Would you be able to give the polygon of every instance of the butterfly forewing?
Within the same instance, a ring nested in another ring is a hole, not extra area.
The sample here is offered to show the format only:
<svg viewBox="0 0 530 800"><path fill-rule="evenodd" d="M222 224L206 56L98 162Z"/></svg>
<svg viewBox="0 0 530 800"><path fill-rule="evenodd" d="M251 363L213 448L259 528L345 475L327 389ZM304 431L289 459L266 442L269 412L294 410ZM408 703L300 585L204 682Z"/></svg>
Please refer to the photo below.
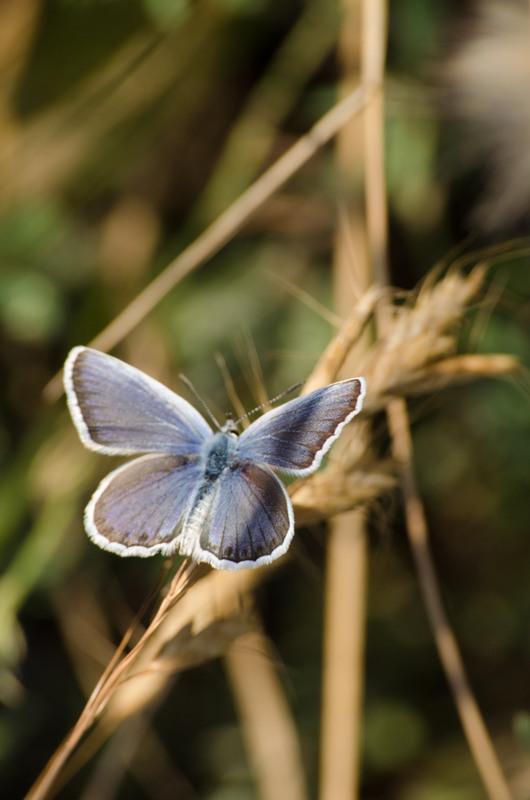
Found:
<svg viewBox="0 0 530 800"><path fill-rule="evenodd" d="M182 538L180 546L181 551L218 568L236 569L269 563L287 551L294 531L294 519L291 502L283 485L269 469L247 461L237 461L209 486L203 484L183 526Z"/></svg>
<svg viewBox="0 0 530 800"><path fill-rule="evenodd" d="M339 435L342 429L361 409L365 391L364 378L354 378L329 385L300 398L295 399L265 414L257 420L240 436L238 450L239 457L264 464L289 474L306 475L317 469L324 454Z"/></svg>
<svg viewBox="0 0 530 800"><path fill-rule="evenodd" d="M158 552L171 553L176 551L179 526L184 517L201 475L201 469L197 459L168 455L146 455L130 462L111 473L101 482L86 510L85 521L89 535L100 546L122 555L150 556Z"/></svg>
<svg viewBox="0 0 530 800"><path fill-rule="evenodd" d="M149 376L113 357L85 347L78 347L71 351L65 365L64 380L69 408L83 443L91 449L110 454L133 454L159 452L187 455L198 453L204 439L213 435L210 427L196 409L183 399Z"/></svg>

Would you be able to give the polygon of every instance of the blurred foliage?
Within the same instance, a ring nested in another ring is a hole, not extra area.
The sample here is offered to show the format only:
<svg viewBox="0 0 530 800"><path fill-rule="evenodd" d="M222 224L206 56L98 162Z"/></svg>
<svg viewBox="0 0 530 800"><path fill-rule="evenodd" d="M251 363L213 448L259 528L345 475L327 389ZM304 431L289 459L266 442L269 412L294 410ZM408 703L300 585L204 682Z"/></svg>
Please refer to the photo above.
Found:
<svg viewBox="0 0 530 800"><path fill-rule="evenodd" d="M88 342L190 241L333 103L339 76L335 53L341 13L333 4L246 0L27 0L0 4L0 25L5 55L0 58L0 365L2 390L0 394L0 695L6 707L0 722L0 754L4 797L21 797L75 720L119 637L156 582L161 563L118 559L90 545L82 529L82 507L111 463L82 449L61 401L50 409L41 394L73 345ZM481 706L515 772L529 746L530 589L528 384L479 382L412 405L417 467L448 607ZM320 153L224 250L170 293L121 345L117 354L177 388L176 375L183 371L221 416L229 402L214 355L222 353L247 408L257 403L252 363L256 351L269 397L306 376L332 335L332 326L292 294L290 284L332 307L331 265L339 182L331 148ZM490 302L470 316L462 347L485 352L510 352L529 364L530 258L509 256L511 237L528 233L528 216L516 219L500 235L474 226L472 215L489 162L469 165L459 154L457 126L434 99L443 81L446 50L461 34L462 8L449 0L408 0L390 5L387 125L387 155L393 284L410 289L438 264L492 243L508 242L491 269ZM483 796L432 643L394 498L372 512L372 550L368 616L364 794L381 798L478 798ZM142 758L112 796L118 798L200 797L250 800L256 794L233 705L219 661L183 674L156 715ZM299 730L312 797L317 791L324 529L300 531L293 546L294 557L257 596L267 631L276 647ZM81 797L95 759L58 797ZM87 620L101 636L85 649L82 641Z"/></svg>

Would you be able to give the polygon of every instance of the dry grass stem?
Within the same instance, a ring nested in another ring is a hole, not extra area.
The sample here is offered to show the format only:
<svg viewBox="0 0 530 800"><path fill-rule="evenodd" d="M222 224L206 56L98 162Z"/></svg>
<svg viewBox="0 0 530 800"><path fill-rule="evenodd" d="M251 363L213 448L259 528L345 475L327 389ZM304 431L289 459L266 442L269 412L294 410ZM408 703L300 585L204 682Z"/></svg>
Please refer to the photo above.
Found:
<svg viewBox="0 0 530 800"><path fill-rule="evenodd" d="M369 414L387 407L394 452L401 474L409 533L418 568L419 577L439 650L472 751L490 797L496 800L506 800L510 794L466 677L455 640L444 613L434 568L428 548L428 537L423 510L417 491L412 470L412 449L405 406L401 399L388 404L388 394L398 394L399 387L413 386L415 393L432 390L433 385L447 385L456 381L488 375L505 374L518 368L518 361L507 356L477 356L455 357L456 333L467 307L481 289L485 271L481 266L466 276L451 271L437 283L427 282L414 301L395 310L393 315L386 314L383 335L367 352L360 370L366 377L369 390L365 404L365 412ZM309 478L299 490L307 514L311 506L316 510L319 501L329 509L330 502L337 503L336 512L347 507L348 478L351 478L350 508L359 496L358 488L360 460L366 457L366 449L358 444L362 440L358 424L346 430L333 454L333 461L326 470ZM343 492L340 497L333 492L340 472ZM381 472L380 485L388 476ZM369 447L369 436L364 440ZM293 495L297 501L296 486Z"/></svg>
<svg viewBox="0 0 530 800"><path fill-rule="evenodd" d="M39 19L40 3L36 0L21 0L16 3L4 3L0 5L0 127L2 133L2 145L9 141L11 136L16 139L16 124L13 111L14 97L16 93L18 80L23 72L28 55Z"/></svg>
<svg viewBox="0 0 530 800"><path fill-rule="evenodd" d="M355 797L360 771L360 755L359 740L361 725L361 714L364 692L364 667L360 654L364 654L366 603L367 541L364 512L360 508L351 513L339 515L333 522L333 534L329 537L326 561L326 588L324 633L323 696L321 766L321 797L325 800ZM341 589L340 596L335 598L337 584ZM351 623L359 618L359 624ZM355 664L355 674L351 673Z"/></svg>
<svg viewBox="0 0 530 800"><path fill-rule="evenodd" d="M413 451L408 416L404 400L393 400L387 411L394 456L400 468L401 483L404 496L407 528L417 569L420 585L439 654L471 750L488 796L492 800L512 800L512 795L503 773L490 737L467 677L456 639L446 616L433 560L430 552L426 516L417 490L413 467Z"/></svg>
<svg viewBox="0 0 530 800"><path fill-rule="evenodd" d="M316 366L304 385L302 394L309 393L315 389L337 380L339 372L350 353L354 344L358 341L366 327L367 323L372 319L376 305L383 295L377 287L370 287L354 305L348 317L321 356Z"/></svg>
<svg viewBox="0 0 530 800"><path fill-rule="evenodd" d="M318 121L306 135L302 137L220 215L201 235L178 256L102 331L89 344L105 352L113 348L185 277L210 258L234 237L263 204L282 186L343 127L346 122L358 113L369 99L371 92L362 88L358 88L337 104ZM61 375L56 375L45 388L44 394L49 401L57 399L62 392Z"/></svg>
<svg viewBox="0 0 530 800"><path fill-rule="evenodd" d="M349 800L359 795L361 778L362 728L364 688L366 597L366 577L368 570L367 535L364 510L360 508L338 515L330 526L326 565L326 573L320 790L320 800ZM384 164L381 156L383 145L383 80L386 43L386 4L384 0L344 0L341 39L341 54L344 67L343 86L360 78L361 84L374 86L372 101L366 107L357 130L344 131L337 144L342 170L350 176L349 191L352 197L358 197L360 186L356 186L356 178L364 165L365 209L361 211L359 201L348 201L347 224L339 226L336 254L337 302L343 314L352 290L346 296L347 275L354 273L356 278L350 284L360 287L366 298L372 284L380 292L385 283L381 274L386 262L386 214ZM342 462L346 479L353 476L360 459L371 456L371 431L366 423L359 425L359 437L355 442L350 438L337 449L330 464ZM369 337L365 335L359 337L355 347L345 348L342 357L347 372L353 369L356 374L363 374L360 365L369 345ZM354 256L355 270L347 254ZM377 170L381 180L373 180ZM332 497L324 490L320 496ZM345 490L353 490L351 484Z"/></svg>
<svg viewBox="0 0 530 800"><path fill-rule="evenodd" d="M214 216L218 209L226 207L233 198L234 190L247 184L248 177L257 173L270 152L283 120L295 105L303 87L333 48L335 37L335 23L326 0L310 0L301 8L301 12L281 44L272 57L267 69L254 87L239 117L233 124L223 151L217 162L214 173L210 178L206 192L201 199L201 218Z"/></svg>
<svg viewBox="0 0 530 800"><path fill-rule="evenodd" d="M479 376L477 356L473 362L451 357L457 344L451 330L462 318L466 306L479 290L484 278L485 267L477 267L465 278L453 270L435 285L427 280L413 307L397 313L388 305L378 308L378 320L381 351L372 353L373 363L367 362L364 371L369 386L376 388L376 395L381 392L381 383L390 379L391 391L397 394L398 387L408 386L420 392L461 380ZM446 617L433 559L430 552L427 524L414 473L412 441L406 404L404 398L397 398L387 405L387 414L393 453L398 466L405 506L407 530L417 568L419 580L438 650L468 742L487 793L491 800L510 800L511 794L486 727L468 681L457 643ZM381 107L380 119L367 138L367 220L375 273L383 284L387 281L386 255L388 238L384 187L382 134L383 122ZM515 359L503 358L502 365L492 357L479 357L480 368L501 369L501 375L518 367ZM366 124L375 111L373 105L365 116ZM397 347L403 356L395 361ZM404 372L408 372L410 377L404 380ZM379 145L379 158L375 151Z"/></svg>
<svg viewBox="0 0 530 800"><path fill-rule="evenodd" d="M296 298L307 307L335 328L339 327L341 323L341 319L302 287L280 275L269 272L269 276L274 283L281 287L292 296Z"/></svg>
<svg viewBox="0 0 530 800"><path fill-rule="evenodd" d="M250 628L248 620L242 614L238 598L249 594L253 573L239 573L241 581L227 582L225 573L215 573L215 578L222 576L221 580L212 581L207 578L199 582L200 589L194 596L197 601L182 607L181 603L197 569L196 565L184 563L174 579L152 621L136 645L122 658L132 631L129 631L97 684L71 733L60 746L28 794L25 800L39 800L46 797L67 760L83 736L106 708L108 724L112 730L123 720L147 706L163 689L167 679L177 668L182 669L219 655L226 649L228 642ZM226 617L231 615L235 618L234 625L226 624ZM181 616L176 624L173 616L177 607ZM164 652L164 647L171 640L170 654ZM216 624L219 619L224 620L220 626ZM208 634L201 636L209 628Z"/></svg>
<svg viewBox="0 0 530 800"><path fill-rule="evenodd" d="M226 653L225 664L243 728L243 734L256 777L260 800L304 800L308 797L298 737L291 712L274 661L274 653L262 632L254 631L235 640Z"/></svg>
<svg viewBox="0 0 530 800"><path fill-rule="evenodd" d="M367 547L364 515L358 512L337 515L330 526L327 546L324 621L324 635L319 797L323 800L349 800L358 795L360 780L362 713L364 686L365 575L367 571ZM352 124L341 131L337 141L337 154L345 192L345 223L338 226L334 258L335 291L339 312L346 317L349 305L358 306L359 293L369 298L371 284L381 284L370 228L370 218L365 218L359 204L360 167L368 147L368 139L375 134L376 153L383 134L379 126L374 132L372 124L382 110L382 80L384 60L384 38L381 34L381 23L386 17L385 3L379 0L342 0L339 56L343 70L341 87L344 92L359 79L362 85L374 87L371 102L366 106L359 125ZM363 374L357 368L359 357L368 346L368 336L362 336L365 321L361 316L358 327L350 315L353 326L346 327L334 350L329 347L321 364L332 375L335 361L335 377L342 366L345 373ZM349 442L333 455L345 465L351 459L347 453ZM369 447L370 436L367 427L359 425L360 440ZM373 60L375 40L383 47L376 65ZM374 210L370 192L366 198L366 208ZM386 203L378 205L379 216L385 213ZM365 175L366 186L370 184L370 175ZM343 473L351 475L355 467ZM364 141L360 140L364 128Z"/></svg>
<svg viewBox="0 0 530 800"><path fill-rule="evenodd" d="M231 403L234 410L239 418L243 417L246 411L237 393L235 385L225 360L224 356L220 353L215 353L215 359L216 363L221 373L225 389L227 396Z"/></svg>
<svg viewBox="0 0 530 800"><path fill-rule="evenodd" d="M369 386L375 387L375 397L368 398L367 407L376 407L380 392L398 394L398 387L414 387L415 393L432 390L434 385L447 385L459 380L476 378L484 374L505 374L518 368L517 361L506 356L475 356L462 360L452 355L456 349L455 327L462 318L466 307L481 288L485 273L485 267L477 267L466 277L452 270L436 284L427 281L412 307L406 307L391 315L388 308L380 316L381 340L368 355L364 371ZM493 800L508 800L511 796L487 730L470 687L455 639L445 614L433 560L430 553L426 520L414 477L412 443L405 400L399 397L386 406L394 456L398 465L405 505L407 529L429 618L439 653L469 744L489 797ZM387 389L382 387L388 381Z"/></svg>

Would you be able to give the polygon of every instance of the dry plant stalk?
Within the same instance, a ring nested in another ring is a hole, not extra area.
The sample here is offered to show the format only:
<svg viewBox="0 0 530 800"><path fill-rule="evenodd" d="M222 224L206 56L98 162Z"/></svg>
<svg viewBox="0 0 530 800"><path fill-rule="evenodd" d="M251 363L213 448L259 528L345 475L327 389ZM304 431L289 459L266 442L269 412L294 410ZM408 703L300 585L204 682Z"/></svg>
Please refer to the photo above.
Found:
<svg viewBox="0 0 530 800"><path fill-rule="evenodd" d="M465 276L452 271L437 283L426 283L416 298L398 309L383 339L375 341L367 352L363 369L368 386L365 408L355 424L347 426L332 452L325 469L290 486L297 520L324 519L338 512L370 503L396 483L389 460L382 460L372 453L368 417L386 406L404 386L413 386L415 392L429 391L442 373L444 385L460 380L506 373L518 369L518 361L505 356L455 357L455 333L468 305L480 290L485 272L482 267ZM28 794L25 800L43 800L83 735L100 717L107 737L124 720L146 708L165 688L170 677L177 672L227 653L239 637L260 629L252 608L252 594L256 586L269 577L282 563L234 573L212 571L203 575L204 568L184 562L152 621L135 646L125 655L129 637L124 639L88 701L78 721ZM309 378L310 385L315 386L314 375L333 380L341 366L346 352L355 344L374 308L374 293L372 289L356 305Z"/></svg>
<svg viewBox="0 0 530 800"><path fill-rule="evenodd" d="M323 117L244 192L196 239L186 248L127 306L113 320L97 337L90 342L91 346L106 352L114 347L127 336L142 319L185 277L210 258L234 237L264 203L277 191L336 134L349 119L359 113L371 96L371 90L360 87L330 109ZM44 395L50 401L58 398L62 392L61 375L57 373L44 389Z"/></svg>
<svg viewBox="0 0 530 800"><path fill-rule="evenodd" d="M229 649L225 657L225 663L230 682L230 686L237 705L247 746L260 789L260 800L305 800L308 796L302 765L301 749L294 722L281 679L274 663L272 648L262 632L252 632L240 637Z"/></svg>
<svg viewBox="0 0 530 800"><path fill-rule="evenodd" d="M26 796L26 800L38 800L47 796L61 771L83 736L105 712L105 735L110 735L121 722L149 706L165 688L169 677L177 672L222 655L232 641L255 627L245 598L249 598L258 574L252 571L238 572L233 582L225 572L213 573L195 583L196 591L190 596L188 591L201 567L185 560L176 574L151 622L137 643L127 654L123 655L133 633L133 625L127 632L93 691L73 729L56 751L35 783Z"/></svg>
<svg viewBox="0 0 530 800"><path fill-rule="evenodd" d="M359 795L361 767L366 615L368 567L368 541L365 515L361 509L337 515L327 528L324 598L321 720L319 763L319 800L349 800ZM366 36L374 13L385 15L386 0L340 0L340 30L337 42L341 76L339 91L346 92L359 81L364 86L372 86L375 91L359 120L353 120L339 132L336 141L336 155L342 182L343 219L339 219L334 242L333 273L336 310L345 316L350 305L374 283L377 289L384 284L379 274L380 260L371 247L370 234L374 208L369 190L374 186L363 166L370 143L382 142L382 126L369 130L372 120L378 119L383 107L383 87L384 55L381 49L377 71L366 67L374 50L371 46L374 37ZM361 337L354 351L345 351L344 373L357 372L358 361L371 339L366 335ZM386 202L376 207L379 216L386 214ZM362 436L367 445L371 433L366 425ZM362 182L365 186L364 209L360 197ZM341 486L343 496L348 496L348 487ZM377 31L386 27L377 25Z"/></svg>
<svg viewBox="0 0 530 800"><path fill-rule="evenodd" d="M416 565L420 586L441 662L453 694L453 698L470 748L488 796L492 800L512 800L512 796L484 721L468 680L457 642L446 615L429 546L428 529L424 509L418 494L413 467L413 450L407 409L404 399L394 399L388 406L387 415L394 457L400 466L401 485L404 496L408 535Z"/></svg>

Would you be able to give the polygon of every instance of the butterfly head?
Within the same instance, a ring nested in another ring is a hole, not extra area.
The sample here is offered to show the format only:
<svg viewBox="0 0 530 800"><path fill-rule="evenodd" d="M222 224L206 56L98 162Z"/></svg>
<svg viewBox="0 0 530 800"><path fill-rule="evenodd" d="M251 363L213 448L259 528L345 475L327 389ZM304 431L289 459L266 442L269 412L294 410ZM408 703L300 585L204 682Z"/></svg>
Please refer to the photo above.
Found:
<svg viewBox="0 0 530 800"><path fill-rule="evenodd" d="M238 426L238 421L234 420L231 414L228 413L227 415L225 424L221 427L221 432L225 433L235 438L239 437L240 433Z"/></svg>

